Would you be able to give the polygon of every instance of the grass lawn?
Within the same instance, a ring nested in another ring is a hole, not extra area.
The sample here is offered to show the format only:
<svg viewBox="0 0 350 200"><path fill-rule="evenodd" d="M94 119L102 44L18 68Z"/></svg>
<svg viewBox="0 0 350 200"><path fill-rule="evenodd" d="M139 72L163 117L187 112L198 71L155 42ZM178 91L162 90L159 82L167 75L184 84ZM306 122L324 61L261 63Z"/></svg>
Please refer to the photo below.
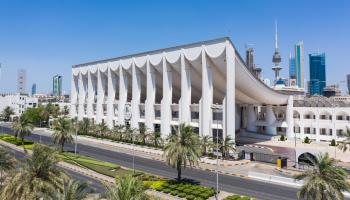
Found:
<svg viewBox="0 0 350 200"><path fill-rule="evenodd" d="M22 145L22 140L11 135L5 134L0 134L0 140L13 144L17 146L23 147L27 149L32 149L34 144L34 142L26 139L24 139L24 145Z"/></svg>

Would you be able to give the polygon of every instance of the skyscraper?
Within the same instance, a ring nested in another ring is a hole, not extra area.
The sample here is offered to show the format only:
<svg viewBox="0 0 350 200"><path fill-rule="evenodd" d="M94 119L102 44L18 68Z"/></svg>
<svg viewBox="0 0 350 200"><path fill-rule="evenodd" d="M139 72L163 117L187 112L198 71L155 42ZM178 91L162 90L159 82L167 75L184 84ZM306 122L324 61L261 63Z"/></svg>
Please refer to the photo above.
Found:
<svg viewBox="0 0 350 200"><path fill-rule="evenodd" d="M58 75L55 75L53 78L53 96L61 96L62 94L62 76Z"/></svg>
<svg viewBox="0 0 350 200"><path fill-rule="evenodd" d="M292 79L296 79L296 75L295 62L295 58L294 56L293 58L291 53L289 56L289 78Z"/></svg>
<svg viewBox="0 0 350 200"><path fill-rule="evenodd" d="M26 71L24 69L20 69L19 71L18 69L17 78L17 92L23 94L27 93L26 92Z"/></svg>
<svg viewBox="0 0 350 200"><path fill-rule="evenodd" d="M326 70L325 57L325 53L320 53L322 54L309 54L310 75L310 95L323 95L323 90L326 85Z"/></svg>
<svg viewBox="0 0 350 200"><path fill-rule="evenodd" d="M350 74L348 74L347 77L347 84L349 95L350 93Z"/></svg>
<svg viewBox="0 0 350 200"><path fill-rule="evenodd" d="M303 40L295 45L295 77L296 75L295 79L297 80L297 84L300 88L304 88L304 47Z"/></svg>
<svg viewBox="0 0 350 200"><path fill-rule="evenodd" d="M35 82L32 86L32 95L35 95L36 93L36 84Z"/></svg>
<svg viewBox="0 0 350 200"><path fill-rule="evenodd" d="M246 51L246 64L248 68L248 69L253 70L254 66L254 52L253 48L247 48Z"/></svg>

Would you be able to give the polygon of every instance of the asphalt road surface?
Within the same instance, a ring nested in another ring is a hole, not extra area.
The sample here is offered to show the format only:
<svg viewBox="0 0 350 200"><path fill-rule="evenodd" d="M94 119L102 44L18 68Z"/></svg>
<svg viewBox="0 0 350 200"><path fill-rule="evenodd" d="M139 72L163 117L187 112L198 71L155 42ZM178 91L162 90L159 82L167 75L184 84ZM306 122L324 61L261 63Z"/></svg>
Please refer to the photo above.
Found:
<svg viewBox="0 0 350 200"><path fill-rule="evenodd" d="M250 179L233 176L223 175L219 174L219 189L225 191L253 197L264 200L293 200L297 199L296 194L298 190L297 188L263 182ZM78 144L78 152L83 155L89 156L101 160L115 163L122 166L132 168L132 155L111 151L92 146L82 144ZM165 163L153 160L135 156L135 169L147 172L161 176L171 178L177 177L176 170L166 165ZM212 187L216 187L216 173L195 169L188 169L183 170L182 177L194 181L206 186ZM41 142L48 145L52 145L52 141L51 137L45 136L41 136ZM38 142L40 137L35 133L25 138ZM74 150L74 145L71 144L67 144L64 149L70 151ZM11 129L4 127L2 127L5 132L10 133Z"/></svg>

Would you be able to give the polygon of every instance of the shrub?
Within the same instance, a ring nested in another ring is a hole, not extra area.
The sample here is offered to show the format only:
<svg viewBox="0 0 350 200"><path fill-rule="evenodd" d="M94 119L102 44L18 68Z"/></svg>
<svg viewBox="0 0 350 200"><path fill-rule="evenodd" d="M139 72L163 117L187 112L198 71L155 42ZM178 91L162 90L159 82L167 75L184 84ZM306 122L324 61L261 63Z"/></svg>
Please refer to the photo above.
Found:
<svg viewBox="0 0 350 200"><path fill-rule="evenodd" d="M166 188L162 190L164 193L170 193L171 191L171 189L167 188Z"/></svg>
<svg viewBox="0 0 350 200"><path fill-rule="evenodd" d="M181 192L183 193L178 193L177 196L181 198L182 198L186 197L186 193L185 193Z"/></svg>
<svg viewBox="0 0 350 200"><path fill-rule="evenodd" d="M184 189L183 192L187 194L191 193L192 189L188 188Z"/></svg>
<svg viewBox="0 0 350 200"><path fill-rule="evenodd" d="M193 200L204 200L208 198L197 197Z"/></svg>
<svg viewBox="0 0 350 200"><path fill-rule="evenodd" d="M252 198L246 197L241 197L241 200L250 200Z"/></svg>
<svg viewBox="0 0 350 200"><path fill-rule="evenodd" d="M191 194L193 194L195 196L199 196L202 192L198 190L192 190Z"/></svg>
<svg viewBox="0 0 350 200"><path fill-rule="evenodd" d="M336 142L335 139L332 139L330 145L331 146L336 146Z"/></svg>
<svg viewBox="0 0 350 200"><path fill-rule="evenodd" d="M176 194L180 193L176 190L172 190L170 193L171 195L176 196L178 195Z"/></svg>
<svg viewBox="0 0 350 200"><path fill-rule="evenodd" d="M186 195L186 199L189 200L194 200L195 198L195 196L190 194L188 195Z"/></svg>
<svg viewBox="0 0 350 200"><path fill-rule="evenodd" d="M307 137L304 138L304 143L309 144L311 143L310 139Z"/></svg>
<svg viewBox="0 0 350 200"><path fill-rule="evenodd" d="M283 135L281 135L279 140L282 141L284 141L288 139Z"/></svg>

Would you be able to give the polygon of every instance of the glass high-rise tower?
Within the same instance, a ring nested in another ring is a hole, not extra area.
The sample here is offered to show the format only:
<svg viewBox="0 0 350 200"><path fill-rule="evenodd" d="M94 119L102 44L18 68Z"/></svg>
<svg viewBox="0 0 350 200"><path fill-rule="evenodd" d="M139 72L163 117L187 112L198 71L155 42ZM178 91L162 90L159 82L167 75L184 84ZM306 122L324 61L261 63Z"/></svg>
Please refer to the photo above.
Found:
<svg viewBox="0 0 350 200"><path fill-rule="evenodd" d="M55 75L53 78L53 96L61 96L62 94L62 76L58 75Z"/></svg>
<svg viewBox="0 0 350 200"><path fill-rule="evenodd" d="M309 91L310 95L323 95L323 90L326 85L326 68L325 57L325 53L320 53L322 54L309 54L310 75L310 82Z"/></svg>
<svg viewBox="0 0 350 200"><path fill-rule="evenodd" d="M347 77L347 84L349 95L350 93L350 74L348 74Z"/></svg>
<svg viewBox="0 0 350 200"><path fill-rule="evenodd" d="M295 61L295 57L291 57L293 56L290 54L289 59L289 78L292 79L296 79L296 70Z"/></svg>
<svg viewBox="0 0 350 200"><path fill-rule="evenodd" d="M295 78L297 82L298 87L303 88L304 88L304 45L303 40L295 45Z"/></svg>

